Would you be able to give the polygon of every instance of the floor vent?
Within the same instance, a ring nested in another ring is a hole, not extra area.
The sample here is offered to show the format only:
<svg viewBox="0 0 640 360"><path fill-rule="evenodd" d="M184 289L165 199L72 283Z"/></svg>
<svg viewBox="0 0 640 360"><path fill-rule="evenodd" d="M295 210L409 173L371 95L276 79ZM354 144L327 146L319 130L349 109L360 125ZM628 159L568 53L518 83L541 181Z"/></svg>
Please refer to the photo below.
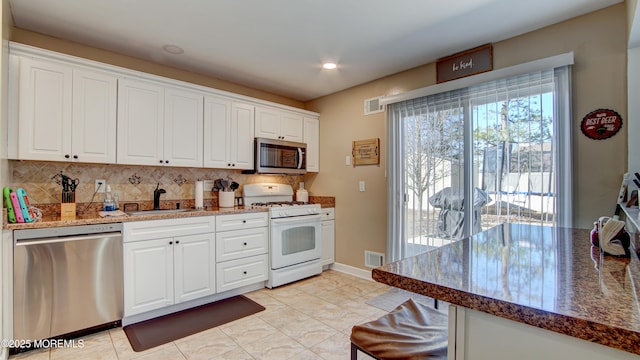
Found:
<svg viewBox="0 0 640 360"><path fill-rule="evenodd" d="M382 97L376 97L374 98L366 99L364 102L364 115L368 115L383 112L385 108L384 105L380 104L380 101Z"/></svg>
<svg viewBox="0 0 640 360"><path fill-rule="evenodd" d="M374 268L380 266L384 264L384 254L370 251L365 251L365 266L370 268Z"/></svg>

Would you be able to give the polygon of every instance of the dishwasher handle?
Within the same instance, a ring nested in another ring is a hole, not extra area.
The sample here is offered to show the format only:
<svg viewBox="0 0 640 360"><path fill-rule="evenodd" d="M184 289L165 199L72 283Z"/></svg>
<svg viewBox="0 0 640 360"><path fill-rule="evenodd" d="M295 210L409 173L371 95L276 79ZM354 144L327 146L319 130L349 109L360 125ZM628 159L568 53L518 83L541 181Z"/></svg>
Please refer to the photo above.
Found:
<svg viewBox="0 0 640 360"><path fill-rule="evenodd" d="M48 238L32 239L20 240L16 241L16 246L28 246L46 244L50 244L66 242L75 241L85 241L108 238L122 238L122 232L110 232L108 233L100 233L84 235L76 236L69 236Z"/></svg>

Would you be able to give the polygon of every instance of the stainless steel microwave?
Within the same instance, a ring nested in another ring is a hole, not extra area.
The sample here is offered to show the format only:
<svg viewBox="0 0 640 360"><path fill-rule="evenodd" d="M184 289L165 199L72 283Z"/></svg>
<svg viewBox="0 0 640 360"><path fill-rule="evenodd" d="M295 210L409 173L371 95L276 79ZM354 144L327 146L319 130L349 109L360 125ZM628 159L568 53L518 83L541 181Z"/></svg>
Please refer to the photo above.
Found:
<svg viewBox="0 0 640 360"><path fill-rule="evenodd" d="M265 138L255 138L255 172L266 174L306 174L306 143L295 142Z"/></svg>

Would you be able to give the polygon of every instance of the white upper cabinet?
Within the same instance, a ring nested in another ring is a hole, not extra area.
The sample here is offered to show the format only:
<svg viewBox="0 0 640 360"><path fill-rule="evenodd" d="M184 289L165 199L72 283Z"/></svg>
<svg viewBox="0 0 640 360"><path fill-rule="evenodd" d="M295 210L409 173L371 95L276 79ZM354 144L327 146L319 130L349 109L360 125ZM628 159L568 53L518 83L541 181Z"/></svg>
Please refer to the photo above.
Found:
<svg viewBox="0 0 640 360"><path fill-rule="evenodd" d="M164 147L164 160L166 165L174 166L197 167L203 167L203 100L204 96L200 93L174 88L168 87L165 90Z"/></svg>
<svg viewBox="0 0 640 360"><path fill-rule="evenodd" d="M254 167L254 137L263 137L308 144L308 171L318 172L318 123L314 113L176 80L153 75L12 42L9 46L10 56L9 75L7 144L8 159L161 166L199 167L250 170Z"/></svg>
<svg viewBox="0 0 640 360"><path fill-rule="evenodd" d="M256 107L255 120L255 136L288 141L303 142L303 119L302 115L276 109L261 107Z"/></svg>
<svg viewBox="0 0 640 360"><path fill-rule="evenodd" d="M94 163L115 163L116 129L116 90L117 78L113 75L103 72L73 68L64 64L25 57L12 57L12 71L19 71L12 78L11 86L18 89L18 98L14 105L10 126L15 128L9 138L9 158L29 160L92 162ZM12 142L18 139L17 146Z"/></svg>
<svg viewBox="0 0 640 360"><path fill-rule="evenodd" d="M118 86L118 116L117 139L117 163L122 164L155 165L164 164L163 154L164 128L164 87L143 81L128 79L120 79Z"/></svg>
<svg viewBox="0 0 640 360"><path fill-rule="evenodd" d="M86 70L73 70L73 96L72 133L72 156L83 162L106 163L116 163L116 116L117 80L114 75Z"/></svg>
<svg viewBox="0 0 640 360"><path fill-rule="evenodd" d="M117 163L122 164L202 167L203 140L202 136L203 122L203 96L197 93L175 88L166 87L149 81L123 79L119 81L118 94L118 152Z"/></svg>
<svg viewBox="0 0 640 360"><path fill-rule="evenodd" d="M204 115L204 134L205 138L204 161L204 167L213 168L253 169L254 109L253 105L229 101L223 98L208 96L205 98Z"/></svg>
<svg viewBox="0 0 640 360"><path fill-rule="evenodd" d="M307 150L306 157L306 166L307 172L319 172L319 118L304 117L304 141L307 145L306 150Z"/></svg>

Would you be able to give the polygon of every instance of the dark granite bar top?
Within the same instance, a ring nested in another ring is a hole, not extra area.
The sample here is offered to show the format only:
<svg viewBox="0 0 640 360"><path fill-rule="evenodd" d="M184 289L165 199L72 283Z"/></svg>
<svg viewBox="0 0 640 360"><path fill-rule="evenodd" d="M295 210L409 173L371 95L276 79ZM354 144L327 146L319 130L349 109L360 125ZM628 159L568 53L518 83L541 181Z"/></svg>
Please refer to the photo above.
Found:
<svg viewBox="0 0 640 360"><path fill-rule="evenodd" d="M589 230L515 224L504 224L437 249L374 269L372 275L374 280L399 288L428 296L471 309L630 352L640 355L640 260L634 251L629 259L601 255L599 248L592 248L589 239Z"/></svg>

